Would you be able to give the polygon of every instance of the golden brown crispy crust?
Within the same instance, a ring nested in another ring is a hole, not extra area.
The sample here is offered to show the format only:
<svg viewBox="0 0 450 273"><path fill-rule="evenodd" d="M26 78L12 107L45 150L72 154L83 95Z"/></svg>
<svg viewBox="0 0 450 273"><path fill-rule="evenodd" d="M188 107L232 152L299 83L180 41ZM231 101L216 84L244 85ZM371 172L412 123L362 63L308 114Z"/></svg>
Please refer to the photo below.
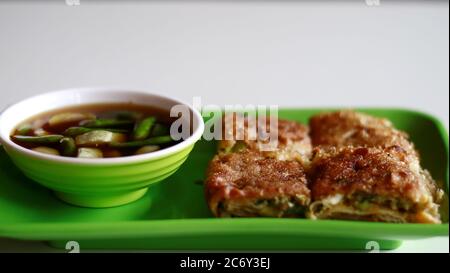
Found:
<svg viewBox="0 0 450 273"><path fill-rule="evenodd" d="M219 141L218 147L219 153L236 152L236 147L242 150L243 146L248 150L259 152L266 157L272 157L281 160L297 160L306 164L308 162L311 155L312 147L308 127L297 122L279 119L278 122L278 146L274 147L274 151L266 151L262 149L262 145L267 144L267 141L262 140L259 133L253 134L259 129L256 124L249 124L249 118L243 118L243 123L236 122L236 117L238 116L235 112L233 115L226 118L224 116L222 127L224 140ZM268 131L271 125L268 117L266 123L266 131ZM230 122L233 126L227 129L225 126L225 122ZM242 132L243 138L239 138L237 132Z"/></svg>
<svg viewBox="0 0 450 273"><path fill-rule="evenodd" d="M314 146L328 146L343 147L348 146L381 147L399 146L412 155L418 156L414 146L409 140L407 134L394 128L391 122L385 119L379 118L349 110L341 111L316 115L311 118L309 123L311 132L311 138Z"/></svg>
<svg viewBox="0 0 450 273"><path fill-rule="evenodd" d="M429 184L434 183L429 177L420 172L417 166L411 166L417 162L410 162L405 150L397 146L386 148L355 148L351 147L339 148L321 148L315 149L310 171L310 185L312 202L319 201L335 196L342 196L342 203L335 200L335 206L352 206L361 199L377 206L407 214L405 222L439 222L439 217L433 194L430 190ZM370 218L370 215L361 215L361 219ZM424 213L434 219L424 219ZM347 216L351 219L352 212ZM362 212L357 207L356 212ZM341 210L340 217L344 215ZM376 215L376 211L372 213Z"/></svg>
<svg viewBox="0 0 450 273"><path fill-rule="evenodd" d="M386 195L409 198L414 202L417 198L417 192L420 188L420 182L410 169L408 165L398 158L403 155L395 150L384 152L383 150L374 148L343 148L339 149L329 149L328 151L316 150L316 154L313 159L311 174L311 185L313 198L317 199L337 193L351 194L355 192L363 192L369 194Z"/></svg>
<svg viewBox="0 0 450 273"><path fill-rule="evenodd" d="M307 206L309 203L309 190L307 186L306 174L301 164L295 161L281 161L271 158L266 158L257 153L249 151L245 152L225 154L216 156L210 163L207 173L207 177L205 183L205 191L206 199L211 210L215 216L268 216L281 217L286 216L291 206L286 203L276 208L278 211L272 215L262 215L259 212L248 207L244 208L246 203L268 200L276 200L285 199L297 206ZM230 212L224 204L238 206L239 203L245 205L241 205L242 213Z"/></svg>

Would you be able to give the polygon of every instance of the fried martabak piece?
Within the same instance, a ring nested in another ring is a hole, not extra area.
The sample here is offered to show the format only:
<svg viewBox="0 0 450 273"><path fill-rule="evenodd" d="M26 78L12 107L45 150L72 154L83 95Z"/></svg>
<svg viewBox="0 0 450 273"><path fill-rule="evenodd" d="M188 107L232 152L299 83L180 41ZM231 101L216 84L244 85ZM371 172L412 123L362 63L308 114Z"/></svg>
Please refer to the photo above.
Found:
<svg viewBox="0 0 450 273"><path fill-rule="evenodd" d="M311 141L309 135L309 127L294 121L290 121L281 119L277 120L277 145L268 144L268 141L262 137L261 131L265 130L267 132L274 127L269 118L266 121L266 127L262 128L253 122L249 122L249 117L243 117L243 123L237 122L238 113L224 117L222 126L224 139L218 142L218 154L224 154L232 152L249 151L259 152L262 156L274 158L281 160L296 160L305 165L308 164L312 149ZM226 127L225 122L232 124ZM269 146L270 150L267 149Z"/></svg>
<svg viewBox="0 0 450 273"><path fill-rule="evenodd" d="M419 157L415 149L413 144L406 133L398 130L393 126L391 122L386 119L374 117L366 114L360 113L350 110L343 110L337 112L325 113L316 115L311 118L309 124L311 132L311 137L313 146L323 146L344 147L348 146L361 147L379 147L383 148L393 146L398 146L404 149L409 155Z"/></svg>
<svg viewBox="0 0 450 273"><path fill-rule="evenodd" d="M311 219L334 219L357 220L403 223L440 223L439 206L439 200L442 196L442 191L437 188L428 173L420 171L418 162L414 163L409 160L407 152L399 146L394 146L387 148L367 148L363 147L325 148L315 149L310 172L311 205L308 214Z"/></svg>
<svg viewBox="0 0 450 273"><path fill-rule="evenodd" d="M310 192L307 186L306 172L301 164L296 161L282 161L272 158L263 157L260 153L246 151L244 152L223 154L215 156L209 166L205 183L205 193L207 202L212 213L217 217L303 217L308 207L310 199Z"/></svg>

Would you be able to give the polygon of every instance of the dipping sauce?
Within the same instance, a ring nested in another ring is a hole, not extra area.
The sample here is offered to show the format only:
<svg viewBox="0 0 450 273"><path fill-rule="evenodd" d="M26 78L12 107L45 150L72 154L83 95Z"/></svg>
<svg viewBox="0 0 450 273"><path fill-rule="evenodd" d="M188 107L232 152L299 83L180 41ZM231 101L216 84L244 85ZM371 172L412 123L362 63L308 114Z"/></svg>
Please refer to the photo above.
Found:
<svg viewBox="0 0 450 273"><path fill-rule="evenodd" d="M40 114L23 122L16 128L11 136L11 140L22 147L43 153L68 157L91 158L101 158L120 157L144 154L154 152L177 144L170 136L170 126L174 120L170 117L169 112L155 107L127 103L113 104L88 104L60 109Z"/></svg>

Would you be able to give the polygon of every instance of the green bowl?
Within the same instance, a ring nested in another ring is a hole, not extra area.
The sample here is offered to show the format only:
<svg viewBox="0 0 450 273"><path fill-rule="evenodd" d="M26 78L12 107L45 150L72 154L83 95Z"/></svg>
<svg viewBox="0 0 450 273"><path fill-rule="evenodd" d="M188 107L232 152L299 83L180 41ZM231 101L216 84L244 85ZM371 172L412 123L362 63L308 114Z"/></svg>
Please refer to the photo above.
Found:
<svg viewBox="0 0 450 273"><path fill-rule="evenodd" d="M12 106L5 110L0 118L0 140L9 156L17 167L29 178L48 188L53 190L56 196L67 203L85 207L111 207L126 204L137 200L147 192L149 185L163 180L176 172L186 159L203 132L204 124L200 113L195 109L174 99L143 92L103 88L83 88L81 89L71 89L48 93L27 99ZM129 102L157 107L169 110L176 105L186 105L192 114L193 120L193 129L190 137L171 147L148 154L116 158L89 159L71 158L38 153L20 146L10 140L10 136L16 126L21 122L40 113L52 110L81 104L98 103L116 103Z"/></svg>

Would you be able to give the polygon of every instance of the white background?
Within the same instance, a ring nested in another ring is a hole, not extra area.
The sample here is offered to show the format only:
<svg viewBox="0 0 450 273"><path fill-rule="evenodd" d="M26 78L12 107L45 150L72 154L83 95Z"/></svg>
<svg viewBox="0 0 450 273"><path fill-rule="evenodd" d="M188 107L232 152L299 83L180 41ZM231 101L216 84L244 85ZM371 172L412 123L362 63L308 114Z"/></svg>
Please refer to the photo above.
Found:
<svg viewBox="0 0 450 273"><path fill-rule="evenodd" d="M448 129L449 121L449 11L448 1L423 1L403 2L381 1L381 6L367 6L365 1L277 1L128 1L94 1L81 0L81 6L68 6L62 1L11 1L0 3L0 109L11 103L34 94L64 88L86 86L115 86L136 88L178 97L188 102L195 96L201 96L204 103L224 104L273 104L302 107L313 106L391 106L417 109L431 113L441 119ZM448 237L407 242L397 251L449 251ZM52 251L43 244L0 239L0 251Z"/></svg>

